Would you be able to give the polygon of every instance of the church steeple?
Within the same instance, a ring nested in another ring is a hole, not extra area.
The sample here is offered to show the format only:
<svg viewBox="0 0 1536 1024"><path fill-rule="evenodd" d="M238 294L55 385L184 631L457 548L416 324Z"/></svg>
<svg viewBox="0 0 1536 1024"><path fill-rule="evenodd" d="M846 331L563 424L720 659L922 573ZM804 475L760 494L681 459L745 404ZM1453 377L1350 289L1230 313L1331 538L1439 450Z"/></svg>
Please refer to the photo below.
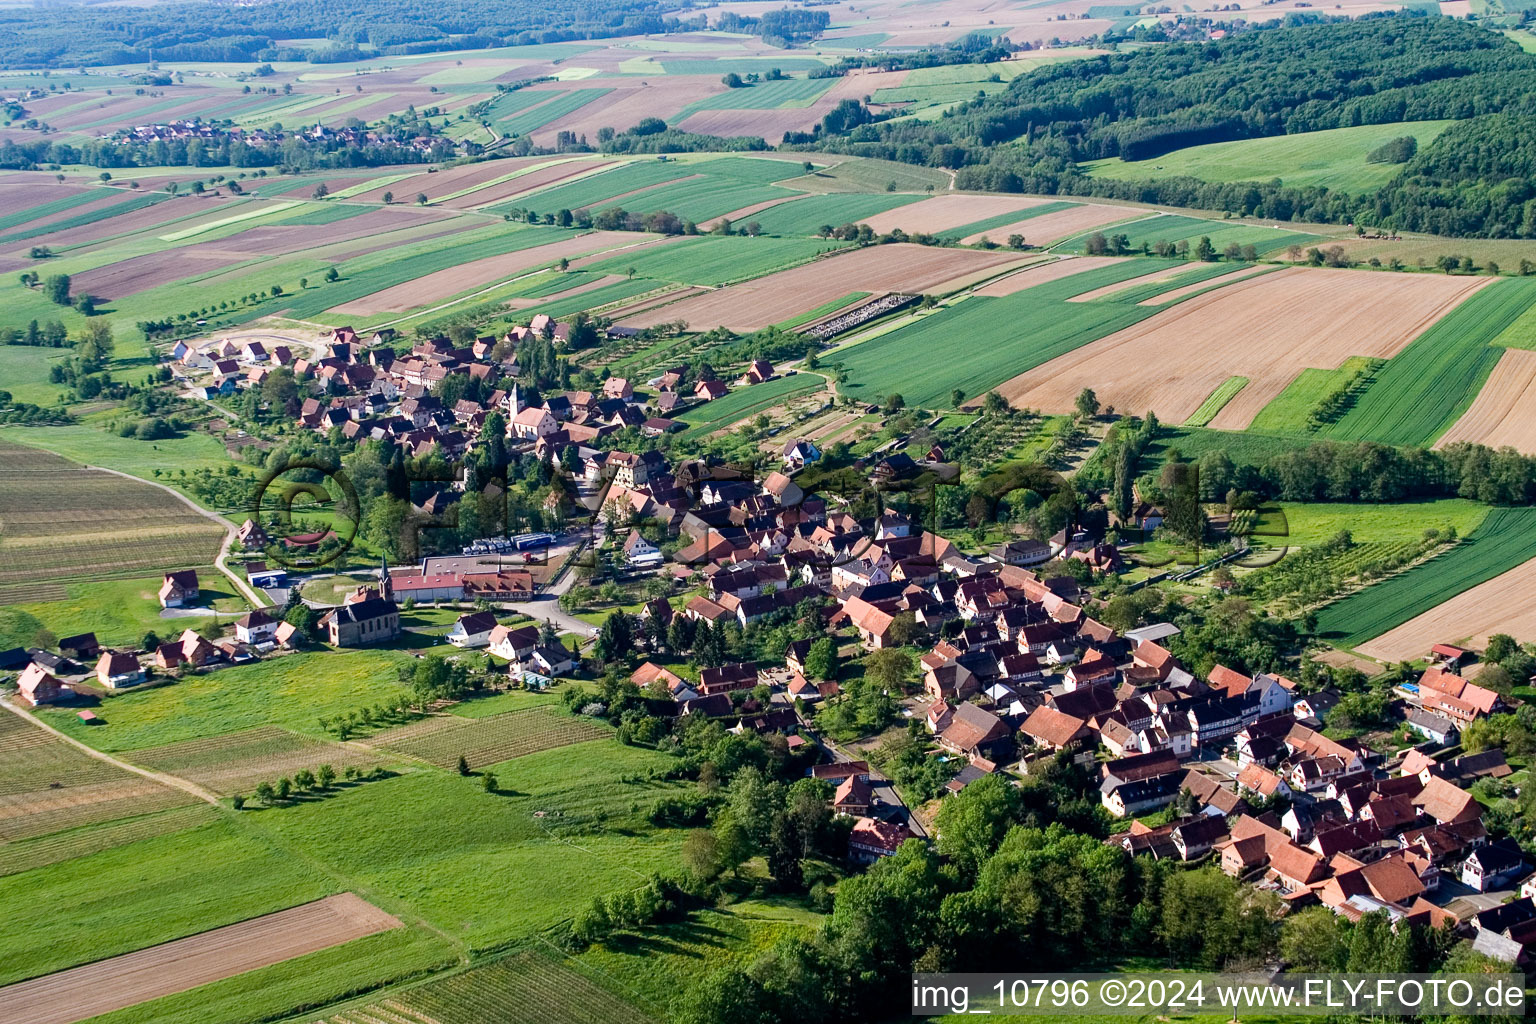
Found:
<svg viewBox="0 0 1536 1024"><path fill-rule="evenodd" d="M392 600L392 586L389 569L387 561L387 554L381 557L380 582L380 595L383 600Z"/></svg>

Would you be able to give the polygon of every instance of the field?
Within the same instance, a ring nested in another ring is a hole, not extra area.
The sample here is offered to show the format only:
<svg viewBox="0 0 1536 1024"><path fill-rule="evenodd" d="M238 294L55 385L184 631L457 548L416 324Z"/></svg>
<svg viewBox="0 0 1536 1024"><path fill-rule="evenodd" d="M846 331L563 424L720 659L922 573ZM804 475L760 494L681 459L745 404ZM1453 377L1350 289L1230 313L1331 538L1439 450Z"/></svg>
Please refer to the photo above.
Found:
<svg viewBox="0 0 1536 1024"><path fill-rule="evenodd" d="M182 831L206 824L218 817L219 811L205 803L198 801L163 811L142 813L135 810L135 816L97 824L77 827L28 839L5 842L0 848L4 855L0 862L0 877L28 871L158 836Z"/></svg>
<svg viewBox="0 0 1536 1024"><path fill-rule="evenodd" d="M1135 207L1093 204L1074 204L1064 208L1050 209L1057 205L1053 203L1038 208L1025 217L1002 224L991 223L960 239L964 245L978 244L985 237L999 244L1004 244L1010 235L1017 234L1023 236L1028 244L1035 246L1051 245L1061 240L1141 216L1146 211Z"/></svg>
<svg viewBox="0 0 1536 1024"><path fill-rule="evenodd" d="M781 204L749 218L759 223L764 233L779 235L815 235L825 226L839 227L845 224L865 222L872 216L918 202L920 197L908 194L856 193L831 193L809 196Z"/></svg>
<svg viewBox="0 0 1536 1024"><path fill-rule="evenodd" d="M349 892L157 946L0 989L0 996L11 1012L34 1024L66 1024L199 986L401 926L401 922Z"/></svg>
<svg viewBox="0 0 1536 1024"><path fill-rule="evenodd" d="M1185 422L1186 426L1207 426L1231 400L1250 383L1248 377L1234 376L1229 378L1216 388Z"/></svg>
<svg viewBox="0 0 1536 1024"><path fill-rule="evenodd" d="M113 694L96 710L103 723L86 727L67 709L49 709L40 713L50 724L100 749L114 752L154 748L266 726L277 726L313 736L323 736L316 719L399 698L401 692L394 671L407 657L387 650L339 650L290 654L186 677L170 686Z"/></svg>
<svg viewBox="0 0 1536 1024"><path fill-rule="evenodd" d="M1343 648L1355 648L1450 600L1454 597L1536 558L1536 508L1492 509L1482 524L1447 552L1408 571L1378 583L1324 608L1318 615L1318 633Z"/></svg>
<svg viewBox="0 0 1536 1024"><path fill-rule="evenodd" d="M168 638L179 634L183 629L211 623L215 612L221 613L226 622L245 612L246 604L226 578L207 566L199 569L200 593L209 617L162 617L157 594L163 578L159 576L66 583L57 587L32 585L25 588L27 596L45 598L0 606L0 647L33 646L33 639L43 628L59 637L94 631L102 644L137 648L145 634L152 631Z"/></svg>
<svg viewBox="0 0 1536 1024"><path fill-rule="evenodd" d="M736 331L754 331L822 306L858 290L877 295L888 292L944 292L958 286L958 282L1002 271L1009 262L1022 262L1018 254L1003 252L988 253L900 244L893 244L850 250L794 268L705 293L618 319L623 325L642 327L681 319L697 331L722 325Z"/></svg>
<svg viewBox="0 0 1536 1024"><path fill-rule="evenodd" d="M1084 164L1082 169L1091 176L1128 180L1146 180L1185 176L1211 182L1268 181L1277 177L1288 186L1320 186L1353 194L1368 191L1387 183L1402 170L1402 165L1366 162L1366 154L1389 141L1405 135L1415 137L1422 152L1453 121L1417 121L1342 128L1292 135L1253 139L1191 147L1146 160L1127 162L1115 157Z"/></svg>
<svg viewBox="0 0 1536 1024"><path fill-rule="evenodd" d="M0 456L8 470L0 481L0 602L11 603L26 600L55 600L65 596L65 583L143 575L147 572L211 564L223 540L224 531L171 494L150 485L83 468L54 454L0 440Z"/></svg>
<svg viewBox="0 0 1536 1024"><path fill-rule="evenodd" d="M652 1018L541 952L523 952L489 965L405 991L358 1012L347 1011L330 1018L323 1024L358 1024L362 1021L385 1020L400 1024L476 1024L492 1020L509 1024L647 1024Z"/></svg>
<svg viewBox="0 0 1536 1024"><path fill-rule="evenodd" d="M1429 445L1451 428L1471 404L1506 350L1489 344L1536 301L1536 278L1495 279L1463 279L1489 283L1456 309L1438 321L1387 363L1352 407L1339 420L1320 431L1321 436L1343 439L1362 439L1402 445ZM1425 289L1428 278L1419 278L1412 288Z"/></svg>
<svg viewBox="0 0 1536 1024"><path fill-rule="evenodd" d="M461 756L475 769L541 751L601 738L611 733L606 726L546 707L467 719L452 715L434 716L377 734L369 744L423 760L443 769L453 768Z"/></svg>
<svg viewBox="0 0 1536 1024"><path fill-rule="evenodd" d="M702 433L708 433L731 425L739 421L783 404L796 397L826 389L826 379L818 374L802 372L794 376L784 376L759 384L736 388L724 397L707 402L682 414L678 420L689 425L690 429Z"/></svg>
<svg viewBox="0 0 1536 1024"><path fill-rule="evenodd" d="M604 259L583 268L598 273L615 273L664 281L713 286L761 277L779 269L808 261L820 253L838 248L843 244L816 239L731 236L713 236L683 239Z"/></svg>
<svg viewBox="0 0 1536 1024"><path fill-rule="evenodd" d="M1303 370L1273 399L1256 414L1250 424L1250 429L1268 432L1307 432L1312 411L1317 408L1321 398L1368 368L1369 360L1365 357L1351 357L1334 369L1307 368Z"/></svg>
<svg viewBox="0 0 1536 1024"><path fill-rule="evenodd" d="M995 223L1001 218L1012 220L1027 217L1030 209L1049 204L1044 200L995 195L949 194L925 199L914 205L868 218L869 225L878 235L899 228L910 234L925 233L959 235L966 233L971 226L980 222Z"/></svg>
<svg viewBox="0 0 1536 1024"><path fill-rule="evenodd" d="M1468 409L1436 442L1437 447L1459 441L1466 441L1494 447L1511 446L1527 454L1536 453L1536 418L1531 415L1536 406L1536 351L1509 348L1503 350L1491 374Z"/></svg>
<svg viewBox="0 0 1536 1024"><path fill-rule="evenodd" d="M1135 249L1161 241L1173 243L1187 241L1192 249L1201 237L1208 237L1217 252L1222 252L1228 244L1253 245L1259 257L1293 245L1308 246L1324 240L1319 236L1271 226L1199 218L1170 214L1160 214L1150 218L1116 226L1112 234L1126 234L1130 246ZM1061 244L1062 251L1083 252L1087 236L1079 236Z"/></svg>
<svg viewBox="0 0 1536 1024"><path fill-rule="evenodd" d="M0 711L0 851L7 849L10 843L101 822L159 811L194 802L189 794L143 778L88 755L7 711Z"/></svg>
<svg viewBox="0 0 1536 1024"><path fill-rule="evenodd" d="M192 781L223 795L249 791L262 781L271 782L302 769L314 770L327 763L340 774L347 767L369 768L383 764L389 760L358 744L340 744L294 733L274 726L261 726L244 732L186 741L166 746L132 751L132 763Z"/></svg>
<svg viewBox="0 0 1536 1024"><path fill-rule="evenodd" d="M827 358L846 367L849 379L841 389L866 401L879 401L893 392L901 393L909 406L929 408L948 407L951 389L959 388L973 399L1014 376L1153 314L1154 310L1110 301L1072 303L1069 299L1084 292L1146 274L1158 265L1150 260L1119 260L1093 266L1084 261L1082 272L1026 286L1036 271L1028 270L1014 277L1026 287L1003 296L975 295L873 339L838 350ZM1040 272L1043 278L1057 267L1051 264ZM1020 325L1028 325L1028 333L1020 333Z"/></svg>
<svg viewBox="0 0 1536 1024"><path fill-rule="evenodd" d="M1486 283L1488 279L1378 274L1373 272L1290 268L1249 278L1200 294L1010 381L1002 393L1016 405L1058 412L1069 411L1081 387L1092 386L1101 401L1137 415L1153 409L1166 422L1184 422L1229 376L1246 376L1251 382L1212 418L1212 427L1241 430L1304 369L1336 367L1352 356L1390 357L1438 322Z"/></svg>
<svg viewBox="0 0 1536 1024"><path fill-rule="evenodd" d="M1285 543L1291 546L1308 546L1326 542L1342 530L1349 530L1357 542L1396 543L1421 540L1426 529L1452 527L1464 538L1482 523L1490 511L1490 507L1471 500L1456 498L1386 503L1282 503Z"/></svg>
<svg viewBox="0 0 1536 1024"><path fill-rule="evenodd" d="M1491 634L1504 633L1525 641L1536 635L1536 608L1528 599L1536 582L1536 558L1458 594L1357 647L1359 652L1389 663L1425 657L1431 645L1438 643L1466 644L1478 649L1484 648Z"/></svg>

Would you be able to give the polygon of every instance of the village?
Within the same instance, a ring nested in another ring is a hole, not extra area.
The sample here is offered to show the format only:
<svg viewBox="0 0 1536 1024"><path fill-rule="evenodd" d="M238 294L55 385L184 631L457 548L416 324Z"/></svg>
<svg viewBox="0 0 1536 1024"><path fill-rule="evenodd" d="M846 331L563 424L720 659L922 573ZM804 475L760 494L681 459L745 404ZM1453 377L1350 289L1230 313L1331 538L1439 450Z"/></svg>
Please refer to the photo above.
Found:
<svg viewBox="0 0 1536 1024"><path fill-rule="evenodd" d="M1118 552L1088 531L1070 526L1047 540L1019 539L974 556L895 508L944 477L943 451L890 453L855 467L890 504L860 517L851 499L814 490L824 453L809 439L787 438L760 475L695 459L672 463L661 444L631 452L604 446L618 430L634 427L654 441L675 429L665 414L726 395L732 386L714 377L688 383L682 368L641 384L609 377L600 390L530 396L517 382L519 353L566 337L573 326L536 315L528 327L460 349L443 338L417 343L400 355L391 336L338 329L311 359L280 343L177 344L168 356L185 387L209 402L285 371L307 386L289 411L300 427L346 441L386 441L408 456L460 458L492 441L563 471L553 479L540 534L481 538L458 554L424 554L415 565L388 565L334 603L298 598L313 569L301 561L335 534L269 535L277 520L246 519L237 531L246 577L272 600L219 629L190 629L150 650L103 649L92 635L66 637L53 649L5 651L23 705L86 703L81 722L111 715L110 694L195 673L225 671L298 648L445 644L453 658L486 655L507 689L551 690L619 672L660 720L703 717L816 754L812 777L829 783L831 812L850 821L848 858L866 864L936 835L936 809L985 777L1014 783L1051 764L1073 766L1093 789L1084 791L1118 824L1106 841L1135 856L1205 864L1279 897L1287 911L1320 905L1352 921L1379 911L1395 922L1457 928L1488 956L1522 966L1536 931L1536 873L1516 842L1491 838L1472 785L1512 774L1500 750L1457 756L1462 729L1512 706L1460 673L1477 655L1445 643L1423 653L1428 667L1395 691L1399 730L1413 742L1390 752L1326 735L1326 720L1341 694L1272 674L1249 675L1218 665L1198 678L1169 649L1180 627L1161 621L1119 631L1105 624L1082 576L1117 568ZM869 762L875 736L833 738L827 712L853 700L838 670L863 658L859 698L888 708L878 729L909 722L945 779L936 800L903 799L901 784ZM561 597L597 567L648 595L632 612L614 609L598 628L565 613ZM776 662L729 660L710 636L741 635L789 623L802 633ZM199 604L198 574L167 572L157 598L167 611ZM442 636L406 636L403 609L460 609ZM463 477L414 502L419 514L440 518L462 497ZM431 389L453 375L469 379L482 397L442 405ZM772 378L773 366L751 362L737 387ZM1163 513L1142 503L1135 515L1143 524Z"/></svg>

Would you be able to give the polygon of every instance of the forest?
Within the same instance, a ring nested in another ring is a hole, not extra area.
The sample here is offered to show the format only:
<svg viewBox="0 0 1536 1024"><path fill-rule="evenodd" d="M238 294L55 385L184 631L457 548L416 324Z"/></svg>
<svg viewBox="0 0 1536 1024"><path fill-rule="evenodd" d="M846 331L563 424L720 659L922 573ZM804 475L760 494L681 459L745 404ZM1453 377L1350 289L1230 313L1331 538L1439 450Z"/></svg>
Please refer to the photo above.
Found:
<svg viewBox="0 0 1536 1024"><path fill-rule="evenodd" d="M1281 27L1243 32L1220 42L1179 43L1052 65L1013 80L1008 90L961 104L940 120L864 124L805 143L823 150L959 169L956 184L961 189L1091 196L1223 211L1275 220L1348 223L1475 237L1536 237L1536 192L1528 182L1536 163L1529 140L1536 117L1536 59L1505 38L1468 23L1413 15L1388 15L1302 25L1291 15ZM1145 160L1185 146L1369 124L1386 124L1439 118L1463 120L1410 160L1396 179L1375 194L1354 196L1320 187L1290 187L1278 181L1214 184L1185 177L1140 182L1092 178L1078 172L1077 163L1106 157Z"/></svg>
<svg viewBox="0 0 1536 1024"><path fill-rule="evenodd" d="M81 4L6 7L0 14L0 68L85 67L159 60L242 62L288 58L323 63L380 53L392 55L702 29L705 15L683 20L668 15L685 7L681 0L519 0L511 4L480 0L371 0L364 17L356 5L284 0L237 5L198 0L127 7ZM275 46L275 40L329 38L329 48L289 51Z"/></svg>

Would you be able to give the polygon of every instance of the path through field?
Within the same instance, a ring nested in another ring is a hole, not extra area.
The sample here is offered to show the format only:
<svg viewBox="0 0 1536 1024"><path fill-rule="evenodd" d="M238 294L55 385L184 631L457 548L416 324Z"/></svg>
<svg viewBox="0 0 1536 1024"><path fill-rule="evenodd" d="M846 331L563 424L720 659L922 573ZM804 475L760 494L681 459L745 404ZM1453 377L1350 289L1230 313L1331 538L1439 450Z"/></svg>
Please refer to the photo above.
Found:
<svg viewBox="0 0 1536 1024"><path fill-rule="evenodd" d="M0 1003L7 1024L68 1024L254 970L356 939L402 926L402 922L349 892L77 968L0 988Z"/></svg>

